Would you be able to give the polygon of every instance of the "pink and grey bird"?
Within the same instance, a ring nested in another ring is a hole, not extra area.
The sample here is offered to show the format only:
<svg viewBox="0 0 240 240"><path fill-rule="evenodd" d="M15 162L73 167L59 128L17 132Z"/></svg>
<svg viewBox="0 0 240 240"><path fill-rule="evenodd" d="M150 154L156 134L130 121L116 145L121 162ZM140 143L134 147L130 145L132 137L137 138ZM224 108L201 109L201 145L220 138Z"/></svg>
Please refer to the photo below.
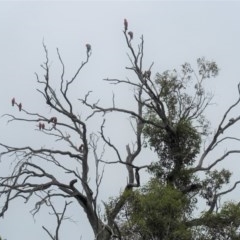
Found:
<svg viewBox="0 0 240 240"><path fill-rule="evenodd" d="M133 38L133 32L131 31L129 31L128 34L130 38L131 41Z"/></svg>
<svg viewBox="0 0 240 240"><path fill-rule="evenodd" d="M57 124L57 119L58 118L54 117L53 116L52 121L54 124Z"/></svg>
<svg viewBox="0 0 240 240"><path fill-rule="evenodd" d="M15 104L15 98L12 98L11 102L13 107Z"/></svg>
<svg viewBox="0 0 240 240"><path fill-rule="evenodd" d="M53 124L54 129L57 123L57 118L55 117L51 117L48 122L48 123L52 122Z"/></svg>
<svg viewBox="0 0 240 240"><path fill-rule="evenodd" d="M128 23L127 19L124 19L124 30L127 31L128 29Z"/></svg>
<svg viewBox="0 0 240 240"><path fill-rule="evenodd" d="M91 45L90 44L86 44L87 52L88 54L91 50Z"/></svg>
<svg viewBox="0 0 240 240"><path fill-rule="evenodd" d="M19 110L20 112L22 109L22 104L20 102L18 106Z"/></svg>
<svg viewBox="0 0 240 240"><path fill-rule="evenodd" d="M55 127L57 123L57 118L55 117L53 117L53 120L52 120L54 128L55 128Z"/></svg>
<svg viewBox="0 0 240 240"><path fill-rule="evenodd" d="M39 130L45 129L45 124L40 122L39 125Z"/></svg>

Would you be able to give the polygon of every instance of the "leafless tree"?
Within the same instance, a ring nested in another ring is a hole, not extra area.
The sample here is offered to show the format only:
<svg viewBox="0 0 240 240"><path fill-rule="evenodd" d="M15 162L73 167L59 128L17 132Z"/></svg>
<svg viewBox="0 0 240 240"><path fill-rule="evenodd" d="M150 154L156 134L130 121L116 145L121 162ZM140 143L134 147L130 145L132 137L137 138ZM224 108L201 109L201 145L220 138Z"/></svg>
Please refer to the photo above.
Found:
<svg viewBox="0 0 240 240"><path fill-rule="evenodd" d="M134 166L134 161L138 156L142 149L143 106L141 97L143 88L143 84L135 84L136 90L136 94L135 98L138 103L138 108L136 112L118 108L114 104L109 108L100 107L97 103L92 104L88 102L89 92L85 95L85 98L79 100L80 104L87 106L92 112L85 120L81 119L76 109L72 104L68 96L69 90L78 77L81 71L88 62L91 56L92 52L90 44L86 44L86 60L83 61L70 81L65 80L65 66L58 49L57 50L58 57L62 67L62 71L61 78L59 82L59 90L55 90L50 79L50 73L49 54L46 46L43 42L46 60L41 66L45 72L43 78L36 74L37 81L41 87L37 90L43 97L46 104L50 107L52 116L48 116L28 111L23 103L18 103L14 97L12 100L12 106L17 107L23 117L18 117L8 114L4 115L9 118L8 122L19 121L30 123L36 123L38 130L58 141L64 141L68 146L65 151L63 148L50 148L41 146L37 149L30 146L20 147L9 146L2 143L0 144L2 148L1 157L8 157L12 158L15 165L12 173L0 178L0 192L1 198L5 201L0 213L2 217L7 210L10 202L18 198L24 198L26 202L34 196L38 198L35 205L34 212L36 214L40 210L42 205L47 205L51 207L57 218L57 227L55 236L53 236L47 228L43 227L51 239L59 239L59 229L68 204L66 202L61 218L57 213L52 202L53 198L74 199L85 212L94 233L96 239L109 239L116 235L114 221L118 213L126 201L129 192L135 187L140 187L140 182L139 171L147 166ZM88 129L87 120L91 118L98 113L105 114L109 112L124 112L135 120L134 124L136 140L135 149L131 149L130 145L126 145L127 156L124 159L117 148L105 134L104 131L105 122L104 118L99 130L101 134L89 134ZM104 222L98 212L98 195L103 174L99 169L99 164L107 164L122 164L126 166L128 177L128 181L115 207L109 211L107 222ZM103 140L107 146L113 149L116 155L116 160L112 162L105 162L102 157L97 155L97 150L99 138ZM89 162L91 157L95 157L95 166L96 170L95 183L95 188L91 187L89 183ZM54 167L54 172L63 170L70 180L69 182L63 182L46 167L46 163ZM79 143L77 146L73 140L73 136L77 136ZM130 39L126 40L133 54L135 54L130 44ZM69 167L69 158L73 162L74 168ZM143 56L142 49L139 49L138 58ZM93 155L88 154L91 150ZM124 33L127 39L126 31Z"/></svg>

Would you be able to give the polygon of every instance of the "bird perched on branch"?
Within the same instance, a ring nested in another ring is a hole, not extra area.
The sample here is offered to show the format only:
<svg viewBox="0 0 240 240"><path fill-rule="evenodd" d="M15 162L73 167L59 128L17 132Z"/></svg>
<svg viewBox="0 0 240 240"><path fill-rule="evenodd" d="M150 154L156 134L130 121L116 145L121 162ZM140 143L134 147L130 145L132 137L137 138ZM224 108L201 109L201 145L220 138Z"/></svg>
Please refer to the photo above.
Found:
<svg viewBox="0 0 240 240"><path fill-rule="evenodd" d="M128 29L128 23L127 19L124 19L124 31L126 32Z"/></svg>
<svg viewBox="0 0 240 240"><path fill-rule="evenodd" d="M22 109L22 104L20 102L18 106L19 110L20 112Z"/></svg>
<svg viewBox="0 0 240 240"><path fill-rule="evenodd" d="M39 128L40 131L42 129L42 125L40 121L38 126Z"/></svg>
<svg viewBox="0 0 240 240"><path fill-rule="evenodd" d="M131 41L133 38L133 32L131 31L129 31L128 34L130 38Z"/></svg>
<svg viewBox="0 0 240 240"><path fill-rule="evenodd" d="M55 117L51 117L48 122L49 124L51 122L55 124L57 123L57 118Z"/></svg>
<svg viewBox="0 0 240 240"><path fill-rule="evenodd" d="M13 97L11 101L13 107L15 104L15 98Z"/></svg>
<svg viewBox="0 0 240 240"><path fill-rule="evenodd" d="M43 130L42 129L44 130L45 128L45 124L40 122L39 123L39 130Z"/></svg>
<svg viewBox="0 0 240 240"><path fill-rule="evenodd" d="M91 50L91 45L90 44L86 44L87 51L87 55Z"/></svg>

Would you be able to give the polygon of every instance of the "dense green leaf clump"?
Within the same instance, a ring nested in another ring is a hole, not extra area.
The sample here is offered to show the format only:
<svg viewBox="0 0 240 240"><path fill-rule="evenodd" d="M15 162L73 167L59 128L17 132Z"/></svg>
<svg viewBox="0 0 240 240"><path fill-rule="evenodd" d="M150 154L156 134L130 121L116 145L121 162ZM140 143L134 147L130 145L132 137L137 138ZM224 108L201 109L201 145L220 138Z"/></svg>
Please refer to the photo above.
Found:
<svg viewBox="0 0 240 240"><path fill-rule="evenodd" d="M190 237L190 232L186 228L184 223L185 219L185 215L189 210L189 203L187 198L180 192L173 188L169 186L164 186L157 181L156 180L152 180L144 187L139 191L134 192L134 194L129 200L129 207L128 211L131 211L130 218L128 224L123 227L125 230L127 235L131 232L135 233L136 239L186 239Z"/></svg>

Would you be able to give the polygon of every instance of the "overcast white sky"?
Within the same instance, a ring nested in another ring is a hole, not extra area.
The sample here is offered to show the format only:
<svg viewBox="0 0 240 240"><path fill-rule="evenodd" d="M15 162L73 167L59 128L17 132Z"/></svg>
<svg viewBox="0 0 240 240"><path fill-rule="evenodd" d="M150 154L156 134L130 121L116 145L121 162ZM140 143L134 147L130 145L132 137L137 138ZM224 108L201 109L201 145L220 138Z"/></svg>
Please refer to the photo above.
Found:
<svg viewBox="0 0 240 240"><path fill-rule="evenodd" d="M203 56L210 60L215 60L221 69L219 77L208 82L207 86L215 95L216 104L208 112L210 120L216 123L223 112L237 97L237 85L240 80L240 65L239 61L240 51L239 45L240 41L240 2L234 1L205 2L175 1L166 2L160 1L77 1L71 2L63 1L59 2L55 1L0 1L0 79L1 83L0 94L0 115L8 112L13 113L10 104L10 99L14 96L30 110L39 111L46 109L41 104L39 95L35 90L37 86L34 72L42 73L40 65L44 60L44 54L42 46L43 38L48 48L55 79L59 76L60 66L56 57L56 47L59 48L67 68L67 73L69 77L74 73L85 56L85 44L89 42L94 50L89 64L84 69L80 86L73 91L73 96L83 96L86 90L93 90L95 99L102 98L105 102L110 101L113 88L108 86L102 79L108 77L113 77L125 78L128 74L124 67L128 65L127 51L122 32L124 18L128 19L129 27L134 33L134 45L143 33L145 41L145 63L147 68L154 60L153 72L161 72L168 69L178 68L184 62L194 63L197 58ZM11 205L9 210L4 219L0 219L0 235L9 240L21 239L30 240L40 240L48 238L41 228L42 222L51 228L54 223L53 219L48 221L46 213L38 216L35 224L29 212L34 203L26 206L18 202ZM62 233L62 239L79 239L82 234L83 240L94 239L84 215L76 216L79 210L75 208L71 215L78 223L67 224ZM13 131L11 127L5 125L6 119L1 119L1 130L0 141L15 144L31 142L38 144L36 136L22 128ZM122 106L133 107L128 92L118 91L117 100ZM107 177L104 183L102 196L110 196L115 186L110 185ZM118 133L119 143L124 148L128 132L121 129L122 134ZM227 165L236 170L236 164L240 165L236 160ZM239 196L237 191L234 196ZM114 194L118 192L118 187Z"/></svg>

